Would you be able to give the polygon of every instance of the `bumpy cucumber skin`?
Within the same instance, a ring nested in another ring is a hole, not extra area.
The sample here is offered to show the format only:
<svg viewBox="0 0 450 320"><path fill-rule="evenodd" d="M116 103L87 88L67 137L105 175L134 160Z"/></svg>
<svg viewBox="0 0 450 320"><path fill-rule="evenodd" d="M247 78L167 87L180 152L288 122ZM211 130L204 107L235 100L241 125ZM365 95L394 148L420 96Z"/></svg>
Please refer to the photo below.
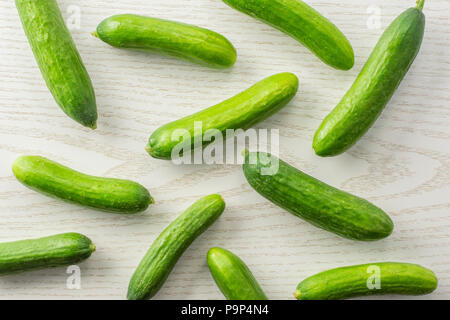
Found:
<svg viewBox="0 0 450 320"><path fill-rule="evenodd" d="M267 300L267 297L249 269L241 259L230 251L220 248L213 248L208 251L207 258L207 264L214 279L219 288L228 300Z"/></svg>
<svg viewBox="0 0 450 320"><path fill-rule="evenodd" d="M110 17L102 21L98 26L95 35L105 42L115 47L141 49L153 52L158 52L186 59L193 62L216 68L227 68L233 66L236 60L236 51L231 42L221 35L210 30L187 24L154 18L130 14L123 14Z"/></svg>
<svg viewBox="0 0 450 320"><path fill-rule="evenodd" d="M171 223L158 237L151 246L135 271L129 283L127 298L129 300L139 300L151 298L155 295L164 283L178 260L191 243L211 225L216 221L225 209L225 204L221 196L217 195L209 195L199 200L192 205L182 214Z"/></svg>
<svg viewBox="0 0 450 320"><path fill-rule="evenodd" d="M172 156L172 150L181 142L176 140L172 139L172 134L178 130L185 130L190 133L192 150L197 137L194 136L194 122L202 122L202 134L211 129L216 129L221 131L224 136L227 129L241 129L245 130L262 121L283 108L296 95L299 84L298 79L293 73L280 73L269 77L257 83L250 88L223 102L194 114L167 124L159 128L151 135L146 149L151 156L155 158L169 160ZM203 147L209 143L204 141Z"/></svg>
<svg viewBox="0 0 450 320"><path fill-rule="evenodd" d="M354 64L354 52L350 43L343 33L332 23L318 12L305 3L299 0L224 0L225 3L234 8L266 23L289 35L307 47L320 59L325 63L337 69L348 70L352 68Z"/></svg>
<svg viewBox="0 0 450 320"><path fill-rule="evenodd" d="M259 153L246 153L246 163L242 166L245 176L252 187L264 197L282 208L320 228L324 229L346 238L355 240L366 241L378 240L389 236L393 229L393 222L386 213L376 206L365 200L330 186L300 171L272 155L258 152ZM262 175L262 168L270 168L271 163L275 163L278 161L278 171L273 175Z"/></svg>
<svg viewBox="0 0 450 320"><path fill-rule="evenodd" d="M95 247L91 240L85 236L77 233L65 233L37 239L22 240L4 243L0 243L0 276L35 270L68 265L77 263L86 259L95 251Z"/></svg>
<svg viewBox="0 0 450 320"><path fill-rule="evenodd" d="M351 266L333 269L314 275L306 279L299 284L294 295L298 300L335 300L361 296L388 294L417 295L423 295L433 292L437 286L437 279L432 271L421 266L407 263L389 262ZM378 267L380 271L380 289L369 289L367 285L367 280L373 275L372 271L368 270L369 267Z"/></svg>
<svg viewBox="0 0 450 320"><path fill-rule="evenodd" d="M95 129L97 120L97 110L94 90L90 79L68 29L65 24L58 6L55 0L38 1L34 0L14 0L22 22L23 27L43 77L56 102L69 117L84 126Z"/></svg>
<svg viewBox="0 0 450 320"><path fill-rule="evenodd" d="M12 168L13 172L17 179L26 186L34 190L52 197L100 210L118 213L137 213L146 210L153 200L147 189L135 182L127 180L90 176L76 171L40 156L21 156L14 161Z"/></svg>
<svg viewBox="0 0 450 320"><path fill-rule="evenodd" d="M333 156L341 154L353 146L370 128L379 116L404 78L420 49L424 33L425 21L425 16L419 8L410 8L397 17L382 35L371 55L350 89L329 115L325 118L316 132L313 142L313 148L318 156Z"/></svg>

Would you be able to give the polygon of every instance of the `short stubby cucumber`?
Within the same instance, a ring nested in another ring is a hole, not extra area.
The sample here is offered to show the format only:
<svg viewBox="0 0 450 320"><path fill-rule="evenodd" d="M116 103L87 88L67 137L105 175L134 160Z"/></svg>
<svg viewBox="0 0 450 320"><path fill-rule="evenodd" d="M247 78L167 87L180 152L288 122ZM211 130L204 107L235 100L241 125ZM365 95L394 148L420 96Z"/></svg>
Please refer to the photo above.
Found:
<svg viewBox="0 0 450 320"><path fill-rule="evenodd" d="M431 293L436 289L438 281L434 273L430 270L418 265L414 264L394 262L384 262L336 268L316 274L304 280L298 285L294 295L298 300L334 300L343 299L361 296L387 294L420 295Z"/></svg>
<svg viewBox="0 0 450 320"><path fill-rule="evenodd" d="M41 269L75 264L88 258L95 251L95 247L91 240L82 234L74 233L65 233L42 238L23 240L11 242L0 243L0 276Z"/></svg>
<svg viewBox="0 0 450 320"><path fill-rule="evenodd" d="M393 230L393 222L385 212L368 201L330 186L300 171L274 156L269 154L260 152L256 153L246 151L246 160L243 166L244 173L249 183L256 191L267 199L286 210L318 227L329 231L346 238L355 240L366 241L378 240L389 236Z"/></svg>
<svg viewBox="0 0 450 320"><path fill-rule="evenodd" d="M390 100L418 54L423 39L425 23L425 17L422 11L424 0L420 0L416 8L410 8L397 17L384 32L372 53L352 86L339 103L323 121L314 136L313 147L318 156L333 156L343 153L354 145L372 126Z"/></svg>
<svg viewBox="0 0 450 320"><path fill-rule="evenodd" d="M227 250L220 248L211 248L207 254L207 264L214 279L219 288L228 300L267 300L267 297L247 266L238 256Z"/></svg>
<svg viewBox="0 0 450 320"><path fill-rule="evenodd" d="M309 49L320 59L325 63L337 69L348 70L352 68L354 64L354 52L350 43L343 33L330 21L314 9L305 3L299 0L224 0L225 3L234 8L266 23L289 35L301 43Z"/></svg>
<svg viewBox="0 0 450 320"><path fill-rule="evenodd" d="M35 0L15 0L25 33L28 39L38 65L49 90L62 110L71 118L84 126L95 129L97 125L97 110L94 90L90 78L84 66L78 51L66 26L56 1L52 0L39 1Z"/></svg>
<svg viewBox="0 0 450 320"><path fill-rule="evenodd" d="M173 221L158 237L151 246L135 271L129 283L127 298L130 300L140 300L153 297L163 285L175 265L181 256L194 240L219 218L225 208L225 204L221 196L217 195L209 195L199 200L192 205L182 214Z"/></svg>
<svg viewBox="0 0 450 320"><path fill-rule="evenodd" d="M194 114L167 124L159 128L151 135L146 149L152 157L162 159L172 159L186 153L198 147L204 147L215 140L211 137L207 137L210 132L220 132L225 139L227 129L240 129L245 130L275 113L284 107L295 96L298 89L298 79L293 73L280 73L271 76L257 83L245 91L223 102Z"/></svg>
<svg viewBox="0 0 450 320"><path fill-rule="evenodd" d="M188 24L131 14L120 14L108 18L102 21L98 26L94 35L114 47L137 49L161 53L182 58L211 67L220 68L227 68L232 66L236 60L236 51L231 42L221 35L210 30Z"/></svg>
<svg viewBox="0 0 450 320"><path fill-rule="evenodd" d="M149 205L153 203L153 199L146 188L135 182L127 180L91 176L73 170L67 167L40 156L21 156L14 161L12 168L13 172L17 179L26 186L41 193L70 202L105 211L120 213L136 213L146 210Z"/></svg>

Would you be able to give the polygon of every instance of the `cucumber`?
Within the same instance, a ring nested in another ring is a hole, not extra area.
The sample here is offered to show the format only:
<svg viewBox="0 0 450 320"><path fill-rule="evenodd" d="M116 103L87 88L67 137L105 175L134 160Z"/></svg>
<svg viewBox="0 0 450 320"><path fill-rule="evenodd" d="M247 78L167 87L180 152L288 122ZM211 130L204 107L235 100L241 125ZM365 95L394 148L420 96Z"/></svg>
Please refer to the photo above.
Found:
<svg viewBox="0 0 450 320"><path fill-rule="evenodd" d="M274 156L266 153L252 153L246 152L246 160L243 166L243 171L250 185L261 195L280 207L320 228L324 229L346 238L355 240L366 241L378 240L389 236L393 229L393 224L388 215L379 208L367 201L358 197L332 187L300 171Z"/></svg>
<svg viewBox="0 0 450 320"><path fill-rule="evenodd" d="M65 233L42 238L16 241L12 242L0 243L0 276L53 267L71 265L87 259L95 251L95 247L91 240L82 234L74 233Z"/></svg>
<svg viewBox="0 0 450 320"><path fill-rule="evenodd" d="M343 299L360 296L388 294L419 295L427 294L433 292L437 286L437 279L432 271L421 266L415 264L392 262L367 264L337 268L316 274L304 280L298 285L294 295L298 300L332 300Z"/></svg>
<svg viewBox="0 0 450 320"><path fill-rule="evenodd" d="M318 156L333 156L343 153L355 144L370 128L379 116L391 98L405 76L418 53L423 39L425 23L425 17L422 11L424 0L420 0L416 8L410 8L397 17L386 30L381 37L375 48L352 86L339 103L323 121L314 136L313 147Z"/></svg>
<svg viewBox="0 0 450 320"><path fill-rule="evenodd" d="M220 131L225 138L226 129L241 129L245 130L270 116L284 107L295 95L298 89L298 79L294 74L288 73L279 73L264 79L245 91L223 102L194 114L167 124L157 129L150 137L146 150L152 157L160 159L172 159L172 152L177 145L183 145L188 144L193 149L195 145L195 141L204 140L205 133L209 130L215 129ZM189 137L185 138L176 136L176 132L184 131L189 133ZM198 122L202 124L202 131L196 132L194 122ZM202 141L203 148L211 142Z"/></svg>
<svg viewBox="0 0 450 320"><path fill-rule="evenodd" d="M153 200L146 188L135 182L127 180L90 176L76 171L40 156L21 156L14 161L12 168L13 172L17 179L26 186L34 190L55 198L93 208L105 211L121 213L137 213L145 210Z"/></svg>
<svg viewBox="0 0 450 320"><path fill-rule="evenodd" d="M208 251L207 258L207 263L211 273L217 285L228 300L267 300L267 297L261 288L251 272L244 262L240 258L229 251L221 248L213 248Z"/></svg>
<svg viewBox="0 0 450 320"><path fill-rule="evenodd" d="M95 129L97 120L97 110L94 90L90 79L68 29L65 24L58 6L55 0L38 1L34 0L15 0L24 30L40 70L49 90L57 103L68 116L84 126Z"/></svg>
<svg viewBox="0 0 450 320"><path fill-rule="evenodd" d="M121 14L107 18L100 23L93 35L114 47L140 49L152 52L156 52L178 57L197 63L216 68L227 68L233 66L236 60L236 51L232 44L226 38L219 34L210 30L187 24L154 18L131 14Z"/></svg>
<svg viewBox="0 0 450 320"><path fill-rule="evenodd" d="M171 223L158 237L151 246L135 271L130 281L128 289L127 299L132 300L140 300L153 297L163 285L176 263L184 252L194 240L219 218L225 208L225 204L221 196L217 195L210 195L200 199L192 205L182 214Z"/></svg>
<svg viewBox="0 0 450 320"><path fill-rule="evenodd" d="M314 9L305 3L299 0L223 0L226 4L244 13L262 21L291 36L309 49L320 59L325 63L334 68L344 70L348 70L352 68L354 64L354 54L353 49L350 43L343 33L331 22Z"/></svg>

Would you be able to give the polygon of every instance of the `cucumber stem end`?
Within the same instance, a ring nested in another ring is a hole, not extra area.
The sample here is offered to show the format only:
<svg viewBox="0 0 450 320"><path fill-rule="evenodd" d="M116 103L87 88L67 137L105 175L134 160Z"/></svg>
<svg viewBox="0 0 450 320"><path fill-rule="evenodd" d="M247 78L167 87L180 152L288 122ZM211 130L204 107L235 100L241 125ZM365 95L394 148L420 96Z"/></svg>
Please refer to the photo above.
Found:
<svg viewBox="0 0 450 320"><path fill-rule="evenodd" d="M99 38L99 36L97 32L98 31L93 31L95 32L91 32L91 36L92 35L97 38Z"/></svg>
<svg viewBox="0 0 450 320"><path fill-rule="evenodd" d="M423 9L425 0L417 0L417 8L421 10Z"/></svg>

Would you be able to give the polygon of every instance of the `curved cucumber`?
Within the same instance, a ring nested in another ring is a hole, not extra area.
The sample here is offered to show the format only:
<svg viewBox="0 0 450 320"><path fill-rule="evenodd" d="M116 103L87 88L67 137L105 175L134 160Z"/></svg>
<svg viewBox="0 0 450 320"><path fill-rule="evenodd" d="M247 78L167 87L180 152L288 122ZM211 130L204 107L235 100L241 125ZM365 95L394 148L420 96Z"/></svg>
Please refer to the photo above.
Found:
<svg viewBox="0 0 450 320"><path fill-rule="evenodd" d="M101 210L122 213L137 213L145 210L153 200L146 188L135 182L127 180L90 176L73 170L43 157L37 156L21 156L15 160L12 167L13 173L19 181L28 187L44 194L70 202Z"/></svg>
<svg viewBox="0 0 450 320"><path fill-rule="evenodd" d="M368 60L358 76L352 86L339 103L323 121L315 134L313 145L315 152L321 156L334 156L344 152L354 145L369 129L379 116L391 98L405 76L418 53L423 39L425 23L425 17L422 11L424 0L420 0L417 8L410 8L396 18L383 34Z"/></svg>
<svg viewBox="0 0 450 320"><path fill-rule="evenodd" d="M0 243L0 275L5 275L46 268L70 265L77 263L88 258L95 251L95 247L91 240L85 236L77 233L64 233L43 238Z"/></svg>
<svg viewBox="0 0 450 320"><path fill-rule="evenodd" d="M153 297L165 282L176 263L184 252L194 240L219 218L225 208L225 204L221 196L217 195L209 195L199 200L192 205L182 214L171 223L158 237L151 246L135 271L130 281L128 289L127 299L132 300L139 300Z"/></svg>
<svg viewBox="0 0 450 320"><path fill-rule="evenodd" d="M236 51L232 44L223 36L213 31L195 26L177 22L142 16L130 14L122 14L110 17L102 21L98 26L94 35L114 47L140 49L153 52L159 52L174 56L180 57L191 61L212 67L221 68L231 67L236 62Z"/></svg>
<svg viewBox="0 0 450 320"><path fill-rule="evenodd" d="M57 103L68 116L84 126L96 129L97 115L96 101L93 86L70 34L65 24L58 6L55 0L36 1L26 0L14 0L22 22L23 27L43 77L50 91Z"/></svg>
<svg viewBox="0 0 450 320"><path fill-rule="evenodd" d="M324 229L349 239L366 241L382 239L390 235L393 229L393 224L389 216L379 208L367 201L358 197L332 187L300 171L272 155L265 153L246 153L246 162L243 166L244 173L250 185L259 193L267 199L297 216L320 228Z"/></svg>
<svg viewBox="0 0 450 320"><path fill-rule="evenodd" d="M348 70L352 68L354 64L354 54L353 49L350 43L343 33L331 22L314 9L305 3L299 0L224 0L225 3L236 9L268 24L289 35L301 43L309 49L319 58L325 63L337 69Z"/></svg>
<svg viewBox="0 0 450 320"><path fill-rule="evenodd" d="M210 141L204 142L207 131L216 130L221 132L224 137L227 129L241 129L245 130L275 113L284 107L295 95L298 89L298 79L294 74L288 73L280 73L264 79L245 91L223 102L199 112L176 121L167 124L159 128L151 135L147 148L148 153L154 158L165 159L171 159L173 150L178 157L179 153L174 151L175 147L188 144L191 150L195 147L195 141L201 140L204 148ZM201 130L195 130L195 123L201 123ZM185 132L186 135L179 137L179 132Z"/></svg>
<svg viewBox="0 0 450 320"><path fill-rule="evenodd" d="M303 281L298 285L294 295L297 299L304 300L332 300L343 299L360 296L388 294L421 295L430 293L436 289L437 285L437 279L432 271L421 266L407 263L386 262L384 263L377 263L360 265L338 268L319 273L308 278Z"/></svg>
<svg viewBox="0 0 450 320"><path fill-rule="evenodd" d="M228 300L267 300L267 297L261 288L251 272L244 262L240 258L229 251L221 248L213 248L208 251L207 258L208 267L217 285Z"/></svg>

